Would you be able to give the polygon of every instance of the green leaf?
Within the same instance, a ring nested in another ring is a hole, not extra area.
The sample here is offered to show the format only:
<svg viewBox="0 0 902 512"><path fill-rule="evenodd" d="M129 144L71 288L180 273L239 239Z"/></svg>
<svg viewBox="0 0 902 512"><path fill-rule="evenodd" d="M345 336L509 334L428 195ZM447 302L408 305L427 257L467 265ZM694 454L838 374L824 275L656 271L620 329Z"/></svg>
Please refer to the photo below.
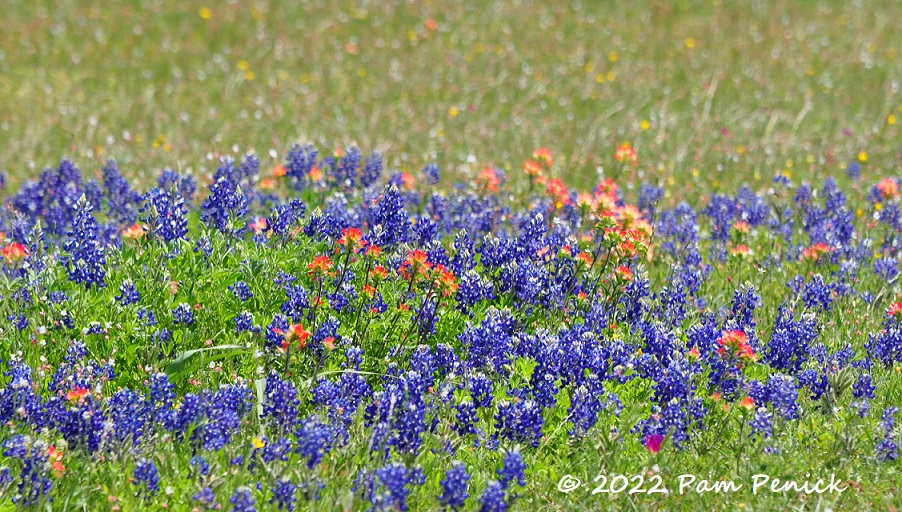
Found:
<svg viewBox="0 0 902 512"><path fill-rule="evenodd" d="M172 380L179 380L187 374L201 367L208 362L219 360L250 352L248 348L238 345L220 345L220 346L200 348L187 351L182 353L167 365L165 372ZM220 352L208 357L204 354L208 352Z"/></svg>

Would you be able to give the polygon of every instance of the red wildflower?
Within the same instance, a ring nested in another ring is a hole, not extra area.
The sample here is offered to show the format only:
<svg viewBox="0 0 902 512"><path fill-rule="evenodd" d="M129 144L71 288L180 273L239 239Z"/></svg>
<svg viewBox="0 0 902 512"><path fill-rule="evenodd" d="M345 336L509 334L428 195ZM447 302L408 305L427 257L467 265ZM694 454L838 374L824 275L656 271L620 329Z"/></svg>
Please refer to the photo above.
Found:
<svg viewBox="0 0 902 512"><path fill-rule="evenodd" d="M564 206L570 204L570 198L569 193L565 185L560 179L555 178L553 179L549 179L546 186L546 193L553 199L555 207L559 209Z"/></svg>
<svg viewBox="0 0 902 512"><path fill-rule="evenodd" d="M890 178L884 178L878 183L877 188L881 195L884 200L889 200L897 198L899 194L899 190L898 183L894 179Z"/></svg>
<svg viewBox="0 0 902 512"><path fill-rule="evenodd" d="M342 230L342 237L338 239L338 244L344 246L349 247L347 248L354 251L366 244L362 239L362 233L360 229L351 227L352 228L346 228Z"/></svg>
<svg viewBox="0 0 902 512"><path fill-rule="evenodd" d="M542 174L542 166L537 162L533 160L527 160L524 164L524 170L527 175L534 176L538 176Z"/></svg>
<svg viewBox="0 0 902 512"><path fill-rule="evenodd" d="M618 266L614 273L617 278L623 281L630 282L633 280L634 276L630 268L624 265L620 265L622 266Z"/></svg>
<svg viewBox="0 0 902 512"><path fill-rule="evenodd" d="M66 400L73 403L81 400L86 396L90 394L90 390L83 388L77 387L73 390L70 390L66 395Z"/></svg>
<svg viewBox="0 0 902 512"><path fill-rule="evenodd" d="M366 255L371 257L376 258L381 254L382 250L379 246L371 244L367 246Z"/></svg>
<svg viewBox="0 0 902 512"><path fill-rule="evenodd" d="M0 252L0 253L7 264L11 264L16 263L28 256L28 250L24 245L17 243L12 243L5 246Z"/></svg>
<svg viewBox="0 0 902 512"><path fill-rule="evenodd" d="M263 217L258 217L257 219L248 223L249 227L253 230L255 234L259 235L265 231L267 227L267 219Z"/></svg>
<svg viewBox="0 0 902 512"><path fill-rule="evenodd" d="M47 451L48 460L52 463L51 466L53 470L56 477L60 477L65 470L65 468L61 461L63 457L63 452L55 448L52 444Z"/></svg>
<svg viewBox="0 0 902 512"><path fill-rule="evenodd" d="M489 192L496 193L498 192L501 181L496 170L490 167L487 167L480 171L478 178L482 184Z"/></svg>
<svg viewBox="0 0 902 512"><path fill-rule="evenodd" d="M661 450L665 437L660 434L651 434L646 436L645 441L645 445L651 453L656 454Z"/></svg>
<svg viewBox="0 0 902 512"><path fill-rule="evenodd" d="M424 251L417 249L419 250L409 251L406 261L401 266L399 269L399 273L406 279L410 280L432 267L432 266L428 261L428 256Z"/></svg>
<svg viewBox="0 0 902 512"><path fill-rule="evenodd" d="M144 228L138 224L134 224L131 226L123 229L122 234L122 238L128 240L135 240L143 237L145 233Z"/></svg>
<svg viewBox="0 0 902 512"><path fill-rule="evenodd" d="M453 272L447 269L442 265L437 265L434 270L436 270L437 276L434 282L436 289L440 291L445 298L458 290L459 286Z"/></svg>
<svg viewBox="0 0 902 512"><path fill-rule="evenodd" d="M302 324L296 324L290 327L290 336L293 341L297 341L299 348L304 349L306 346L306 341L310 336L310 332L306 330Z"/></svg>
<svg viewBox="0 0 902 512"><path fill-rule="evenodd" d="M370 275L377 278L382 279L386 278L388 273L386 269L381 265L377 265L372 269L370 271Z"/></svg>
<svg viewBox="0 0 902 512"><path fill-rule="evenodd" d="M823 243L819 242L803 249L799 260L804 260L815 261L819 260L822 255L827 254L834 251L834 248Z"/></svg>
<svg viewBox="0 0 902 512"><path fill-rule="evenodd" d="M310 274L324 274L333 267L333 263L327 256L323 255L319 255L314 257L313 261L307 265L310 270Z"/></svg>
<svg viewBox="0 0 902 512"><path fill-rule="evenodd" d="M900 301L890 305L887 311L888 316L897 318L902 318L902 301Z"/></svg>
<svg viewBox="0 0 902 512"><path fill-rule="evenodd" d="M538 162L545 166L549 166L553 165L553 161L551 151L548 149L543 147L537 149L533 151L532 156Z"/></svg>
<svg viewBox="0 0 902 512"><path fill-rule="evenodd" d="M615 151L615 158L618 162L635 164L637 161L637 153L631 146L630 142L625 142L618 146Z"/></svg>
<svg viewBox="0 0 902 512"><path fill-rule="evenodd" d="M749 336L742 331L738 330L729 330L723 332L721 336L717 341L719 346L718 353L722 358L729 358L738 357L745 360L752 361L758 360L749 343Z"/></svg>
<svg viewBox="0 0 902 512"><path fill-rule="evenodd" d="M730 252L733 256L744 257L748 256L752 254L751 248L746 245L742 244L738 244L731 249Z"/></svg>

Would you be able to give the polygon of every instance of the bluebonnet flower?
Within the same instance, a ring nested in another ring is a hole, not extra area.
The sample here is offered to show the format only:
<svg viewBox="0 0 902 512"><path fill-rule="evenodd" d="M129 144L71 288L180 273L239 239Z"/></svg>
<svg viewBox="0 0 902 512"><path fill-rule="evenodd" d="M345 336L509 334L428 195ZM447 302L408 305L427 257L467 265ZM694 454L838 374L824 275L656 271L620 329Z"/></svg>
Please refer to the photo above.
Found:
<svg viewBox="0 0 902 512"><path fill-rule="evenodd" d="M760 434L765 438L771 437L773 434L773 429L771 421L773 414L764 407L760 407L756 412L753 419L749 422L752 429L752 435L756 434Z"/></svg>
<svg viewBox="0 0 902 512"><path fill-rule="evenodd" d="M570 434L577 437L587 434L592 427L594 427L598 420L598 415L604 406L600 399L603 395L603 389L601 380L592 375L588 381L577 387L571 392L571 404L568 412L574 427L571 429Z"/></svg>
<svg viewBox="0 0 902 512"><path fill-rule="evenodd" d="M213 249L212 243L209 237L204 235L197 238L193 251L195 253L201 252L208 258L212 255Z"/></svg>
<svg viewBox="0 0 902 512"><path fill-rule="evenodd" d="M294 229L300 222L303 218L306 210L305 204L299 200L293 199L289 203L279 205L271 209L271 213L266 222L266 230L275 236L285 238L292 234Z"/></svg>
<svg viewBox="0 0 902 512"><path fill-rule="evenodd" d="M315 240L324 241L328 239L337 240L341 234L341 228L339 223L327 213L323 213L320 209L316 209L312 213L306 225L303 230L304 234L310 238Z"/></svg>
<svg viewBox="0 0 902 512"><path fill-rule="evenodd" d="M795 320L792 315L782 304L777 313L777 318L772 337L766 349L764 356L765 361L776 369L792 372L797 372L807 360L809 349L809 345L817 336L817 324L813 315L803 315L799 320Z"/></svg>
<svg viewBox="0 0 902 512"><path fill-rule="evenodd" d="M509 361L509 348L513 340L514 320L509 311L502 311L491 307L486 313L485 317L479 326L468 325L466 329L458 337L463 347L467 349L469 356L468 365L476 369L485 367L491 370L499 369Z"/></svg>
<svg viewBox="0 0 902 512"><path fill-rule="evenodd" d="M430 185L435 185L439 183L440 179L440 170L437 164L431 163L426 166L421 171L425 178L426 183Z"/></svg>
<svg viewBox="0 0 902 512"><path fill-rule="evenodd" d="M137 289L134 283L131 279L125 279L122 283L119 288L120 293L114 298L124 307L139 302L140 298L140 294Z"/></svg>
<svg viewBox="0 0 902 512"><path fill-rule="evenodd" d="M288 461L288 458L291 451L291 441L285 437L281 437L274 441L266 443L262 450L262 460L267 464L277 460L283 462ZM252 469L254 463L248 466ZM259 451L256 447L254 451Z"/></svg>
<svg viewBox="0 0 902 512"><path fill-rule="evenodd" d="M302 285L285 285L285 292L287 300L281 304L280 311L294 322L300 322L303 317L304 311L310 308L307 292Z"/></svg>
<svg viewBox="0 0 902 512"><path fill-rule="evenodd" d="M283 477L274 484L272 491L273 496L270 500L270 504L276 504L279 510L286 510L290 512L295 509L295 503L297 499L296 495L297 485L292 483L288 478Z"/></svg>
<svg viewBox="0 0 902 512"><path fill-rule="evenodd" d="M877 444L875 450L878 459L882 461L894 461L898 456L898 445L896 441L896 435L894 431L895 414L899 411L897 407L888 407L882 412L880 425L884 432L883 438Z"/></svg>
<svg viewBox="0 0 902 512"><path fill-rule="evenodd" d="M478 419L477 412L472 401L466 400L454 407L456 412L455 417L455 421L452 425L452 429L456 431L459 435L464 436L470 434L475 434L478 432L476 426Z"/></svg>
<svg viewBox="0 0 902 512"><path fill-rule="evenodd" d="M51 303L56 304L60 304L65 302L69 300L69 296L65 292L59 291L51 291L48 297Z"/></svg>
<svg viewBox="0 0 902 512"><path fill-rule="evenodd" d="M266 348L272 350L281 349L286 338L289 328L288 319L282 315L276 314L271 323L267 326L265 335L267 343L266 344Z"/></svg>
<svg viewBox="0 0 902 512"><path fill-rule="evenodd" d="M856 383L852 387L853 396L857 398L874 399L875 395L876 386L873 385L871 375L869 374L862 374Z"/></svg>
<svg viewBox="0 0 902 512"><path fill-rule="evenodd" d="M672 209L662 211L659 219L656 224L656 234L660 234L663 241L662 247L665 251L673 255L680 254L697 243L699 230L696 212L688 203L683 202Z"/></svg>
<svg viewBox="0 0 902 512"><path fill-rule="evenodd" d="M389 185L376 206L372 209L370 223L373 227L371 232L372 242L381 247L391 246L401 242L407 241L409 227L408 214L404 207L404 202L397 187Z"/></svg>
<svg viewBox="0 0 902 512"><path fill-rule="evenodd" d="M154 312L148 308L142 307L137 311L136 316L137 320L144 325L149 327L157 324L157 321Z"/></svg>
<svg viewBox="0 0 902 512"><path fill-rule="evenodd" d="M15 493L11 496L11 500L15 505L28 506L36 504L50 492L53 484L48 475L46 469L48 465L47 445L43 441L19 434L15 434L5 439L2 444L2 456L12 459L18 459L22 462Z"/></svg>
<svg viewBox="0 0 902 512"><path fill-rule="evenodd" d="M117 163L113 160L109 160L103 168L103 184L107 206L107 216L112 219L119 225L131 226L137 221L136 207L143 197L133 190L128 181L119 171ZM99 205L99 201L93 204Z"/></svg>
<svg viewBox="0 0 902 512"><path fill-rule="evenodd" d="M330 451L334 440L333 430L328 426L320 422L318 417L312 416L303 421L295 435L297 442L296 452L307 460L307 467L311 469L321 462L322 458Z"/></svg>
<svg viewBox="0 0 902 512"><path fill-rule="evenodd" d="M477 407L491 407L493 399L492 388L493 390L493 382L486 376L482 374L475 374L470 377L469 382L471 396Z"/></svg>
<svg viewBox="0 0 902 512"><path fill-rule="evenodd" d="M99 334L103 334L107 332L103 327L103 325L96 321L92 321L82 330L82 334L84 335Z"/></svg>
<svg viewBox="0 0 902 512"><path fill-rule="evenodd" d="M542 429L544 422L541 408L532 400L523 400L512 402L502 402L499 406L495 418L495 426L501 438L515 443L526 442L538 447L542 434Z"/></svg>
<svg viewBox="0 0 902 512"><path fill-rule="evenodd" d="M194 322L194 316L192 308L186 303L179 303L177 307L173 311L173 323L176 325L192 326Z"/></svg>
<svg viewBox="0 0 902 512"><path fill-rule="evenodd" d="M857 162L853 161L848 164L845 170L846 173L849 178L855 180L859 179L861 174L861 165Z"/></svg>
<svg viewBox="0 0 902 512"><path fill-rule="evenodd" d="M440 375L444 376L450 373L454 372L456 373L459 362L452 346L444 343L438 343L435 347L434 357L436 368Z"/></svg>
<svg viewBox="0 0 902 512"><path fill-rule="evenodd" d="M146 214L142 219L148 226L148 233L152 236L166 242L185 238L188 232L187 209L183 196L176 189L153 188L145 194L145 203L140 212Z"/></svg>
<svg viewBox="0 0 902 512"><path fill-rule="evenodd" d="M345 150L336 165L331 166L331 178L338 186L347 189L355 188L358 176L361 158L360 149L356 146L351 146Z"/></svg>
<svg viewBox="0 0 902 512"><path fill-rule="evenodd" d="M193 468L201 475L208 475L210 467L209 464L204 457L199 455L196 455L191 458L189 462L192 468Z"/></svg>
<svg viewBox="0 0 902 512"><path fill-rule="evenodd" d="M876 386L873 385L870 374L862 374L856 383L852 387L852 393L856 400L850 405L856 409L860 417L866 417L870 410L870 400L874 398Z"/></svg>
<svg viewBox="0 0 902 512"><path fill-rule="evenodd" d="M794 419L798 418L799 408L797 403L798 395L798 390L794 383L792 378L782 375L772 375L765 386L757 381L750 381L748 387L748 393L750 397L754 399L756 405L761 406L770 403L776 411L780 413L785 419Z"/></svg>
<svg viewBox="0 0 902 512"><path fill-rule="evenodd" d="M91 212L94 208L82 198L75 206L76 210L64 249L68 252L68 256L62 260L68 272L70 280L83 285L88 288L94 285L101 287L105 287L105 249L97 240L98 226Z"/></svg>
<svg viewBox="0 0 902 512"><path fill-rule="evenodd" d="M192 201L197 185L196 181L192 175L180 175L170 169L163 169L158 177L157 181L159 189L166 190L175 189L179 195L185 198L188 202Z"/></svg>
<svg viewBox="0 0 902 512"><path fill-rule="evenodd" d="M237 165L233 157L222 157L213 178L214 183L221 179L225 179L239 187L243 187L249 191L252 187L255 179L259 172L259 160L254 153L248 153L242 160L241 165Z"/></svg>
<svg viewBox="0 0 902 512"><path fill-rule="evenodd" d="M278 430L291 429L297 421L298 409L300 402L297 398L297 391L291 383L282 379L274 370L269 375L266 380L265 394L266 398L263 405L263 418L269 419L270 426Z"/></svg>
<svg viewBox="0 0 902 512"><path fill-rule="evenodd" d="M220 387L215 393L206 392L204 396L207 416L207 422L202 426L203 449L215 451L222 448L230 441L232 436L239 431L243 418L252 408L251 392L244 383Z"/></svg>
<svg viewBox="0 0 902 512"><path fill-rule="evenodd" d="M134 479L134 484L142 487L142 491L151 495L156 494L159 490L159 475L156 465L151 461L144 459L139 459L136 464L133 475Z"/></svg>
<svg viewBox="0 0 902 512"><path fill-rule="evenodd" d="M215 493L213 491L210 487L205 486L191 498L195 501L200 502L206 510L217 510L221 508L221 504L216 499Z"/></svg>
<svg viewBox="0 0 902 512"><path fill-rule="evenodd" d="M144 396L129 389L118 390L109 400L108 405L110 412L110 419L112 423L116 438L121 441L131 438L133 443L139 443L148 420L148 408Z"/></svg>
<svg viewBox="0 0 902 512"><path fill-rule="evenodd" d="M7 320L11 322L15 328L19 331L23 331L27 329L29 325L29 321L25 315L20 313L21 314L13 314L7 315Z"/></svg>
<svg viewBox="0 0 902 512"><path fill-rule="evenodd" d="M505 488L498 481L490 480L483 494L480 499L480 512L506 512L509 506L506 500L506 495Z"/></svg>
<svg viewBox="0 0 902 512"><path fill-rule="evenodd" d="M656 186L645 183L643 183L640 187L638 202L637 206L646 218L651 219L655 218L656 210L656 206L658 202L664 195L664 189Z"/></svg>
<svg viewBox="0 0 902 512"><path fill-rule="evenodd" d="M251 299L253 295L247 283L243 281L237 281L228 287L229 290L232 291L236 298L244 302Z"/></svg>
<svg viewBox="0 0 902 512"><path fill-rule="evenodd" d="M442 492L438 498L440 505L453 511L461 510L464 506L466 501L469 496L468 483L471 478L466 471L466 467L462 462L454 461L451 468L445 472L445 474L441 481Z"/></svg>
<svg viewBox="0 0 902 512"><path fill-rule="evenodd" d="M865 345L869 358L888 366L895 362L902 361L902 329L896 324L888 323L882 331L875 333L869 335L868 340Z"/></svg>
<svg viewBox="0 0 902 512"><path fill-rule="evenodd" d="M873 269L875 274L888 282L893 280L899 273L898 265L895 259L891 258L880 258L882 259L875 260L873 264Z"/></svg>
<svg viewBox="0 0 902 512"><path fill-rule="evenodd" d="M382 173L383 161L381 153L377 152L373 152L371 156L366 159L365 164L361 172L360 178L361 184L365 187L369 187L380 180Z"/></svg>
<svg viewBox="0 0 902 512"><path fill-rule="evenodd" d="M41 174L38 181L28 181L11 202L16 210L36 220L40 218L44 221L47 231L53 235L61 237L66 234L67 230L71 226L77 211L76 204L85 192L81 172L73 163L67 160L61 160L56 169L45 169Z"/></svg>
<svg viewBox="0 0 902 512"><path fill-rule="evenodd" d="M243 220L248 212L248 201L247 197L238 184L221 176L210 188L210 195L202 205L201 220L216 229L226 234L233 235L241 235L245 228Z"/></svg>
<svg viewBox="0 0 902 512"><path fill-rule="evenodd" d="M285 165L286 175L291 181L292 186L297 190L301 190L305 187L309 174L315 165L317 154L317 149L311 145L294 145L287 155Z"/></svg>
<svg viewBox="0 0 902 512"><path fill-rule="evenodd" d="M812 278L806 285L802 297L805 304L808 308L820 309L825 311L829 310L830 305L833 300L832 296L833 292L829 286L824 281L822 275L816 274Z"/></svg>
<svg viewBox="0 0 902 512"><path fill-rule="evenodd" d="M232 512L256 512L255 501L250 491L247 487L239 487L230 498L229 502L233 505Z"/></svg>
<svg viewBox="0 0 902 512"><path fill-rule="evenodd" d="M249 311L245 311L238 314L234 319L235 326L234 328L236 333L245 332L256 332L261 330L253 324L253 316Z"/></svg>
<svg viewBox="0 0 902 512"><path fill-rule="evenodd" d="M369 493L369 498L375 510L393 509L403 511L408 510L406 499L410 492L410 486L421 484L424 477L420 469L407 469L403 464L395 462L387 465L375 471L375 475L379 485L373 485Z"/></svg>
<svg viewBox="0 0 902 512"><path fill-rule="evenodd" d="M497 470L500 480L501 485L506 489L509 487L510 483L516 481L519 486L526 486L525 473L526 465L522 458L521 454L517 449L509 452L504 456L502 469Z"/></svg>
<svg viewBox="0 0 902 512"><path fill-rule="evenodd" d="M733 199L723 195L717 194L713 194L710 198L707 206L702 212L710 218L712 229L712 238L718 241L725 242L729 240L733 222L739 211L738 207Z"/></svg>

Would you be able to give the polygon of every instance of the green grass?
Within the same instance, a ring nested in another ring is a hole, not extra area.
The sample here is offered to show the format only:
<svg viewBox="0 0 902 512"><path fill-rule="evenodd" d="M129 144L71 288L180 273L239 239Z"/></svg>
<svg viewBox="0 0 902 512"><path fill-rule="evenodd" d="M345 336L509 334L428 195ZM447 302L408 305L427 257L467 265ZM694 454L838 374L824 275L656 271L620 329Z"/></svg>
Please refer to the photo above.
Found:
<svg viewBox="0 0 902 512"><path fill-rule="evenodd" d="M0 165L16 183L67 154L87 169L98 168L106 158L116 157L132 175L151 176L166 165L208 173L213 165L209 155L254 149L267 165L276 165L292 142L306 139L327 148L356 143L365 149L382 149L392 167L417 168L431 159L466 176L467 161L516 168L534 147L549 146L566 165L561 174L572 183L594 183L597 166L609 163L615 144L629 140L641 153L636 179L667 183L675 196L744 183L760 188L778 171L815 180L843 169L861 150L868 153L865 175L897 169L899 126L887 123L891 114L902 120L899 84L902 55L896 55L895 21L902 15L902 5L887 2L858 6L845 2L756 1L752 2L552 2L310 2L213 3L164 1L124 2L103 6L82 2L4 1L0 31Z"/></svg>

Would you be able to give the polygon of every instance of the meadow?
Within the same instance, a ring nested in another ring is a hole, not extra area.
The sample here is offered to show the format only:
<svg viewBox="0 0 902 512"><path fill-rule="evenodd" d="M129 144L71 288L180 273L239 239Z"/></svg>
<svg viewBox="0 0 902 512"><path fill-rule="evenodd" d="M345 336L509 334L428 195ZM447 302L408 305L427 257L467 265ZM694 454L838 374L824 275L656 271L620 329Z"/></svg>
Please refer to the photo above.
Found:
<svg viewBox="0 0 902 512"><path fill-rule="evenodd" d="M902 7L891 3L789 2L316 2L123 2L109 5L4 0L0 31L0 369L0 510L683 510L893 510L900 505L898 406L902 401L902 298L898 281L902 241L899 63L893 27Z"/></svg>

